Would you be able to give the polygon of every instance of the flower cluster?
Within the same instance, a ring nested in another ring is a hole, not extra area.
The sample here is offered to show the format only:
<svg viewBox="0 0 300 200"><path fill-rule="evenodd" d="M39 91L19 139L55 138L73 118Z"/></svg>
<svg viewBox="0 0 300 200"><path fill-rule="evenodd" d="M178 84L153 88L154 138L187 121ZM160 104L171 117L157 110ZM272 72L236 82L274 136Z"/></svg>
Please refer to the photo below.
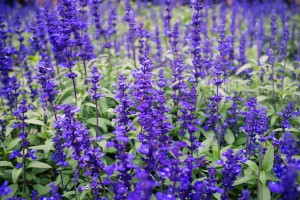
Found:
<svg viewBox="0 0 300 200"><path fill-rule="evenodd" d="M111 181L112 183L113 190L115 194L115 199L124 199L124 197L128 195L131 190L131 186L130 182L132 178L130 171L136 168L135 164L133 163L134 155L126 152L126 145L129 141L128 135L130 131L135 131L134 125L129 116L135 113L131 109L134 105L134 104L129 97L127 93L129 86L126 82L126 79L124 75L120 75L118 83L118 87L116 91L116 97L120 102L119 106L114 110L118 115L114 122L116 124L114 133L116 136L114 141L109 141L107 144L108 147L113 146L117 149L117 154L115 158L119 161L113 167L120 173L116 176L118 181Z"/></svg>
<svg viewBox="0 0 300 200"><path fill-rule="evenodd" d="M56 116L56 108L54 104L54 103L56 96L59 92L59 90L56 90L57 85L50 75L54 72L52 66L47 66L47 64L43 62L40 62L37 67L37 73L35 77L35 78L37 81L37 83L41 85L41 89L40 90L42 94L41 95L41 102L44 109L46 110L48 102L50 105L52 110L55 114Z"/></svg>
<svg viewBox="0 0 300 200"><path fill-rule="evenodd" d="M282 130L284 133L286 129L292 128L291 124L290 123L290 119L293 117L297 117L299 115L299 111L294 111L295 104L293 103L295 102L289 102L284 111L283 109L282 111L277 113L278 115L282 117L281 128L282 126Z"/></svg>
<svg viewBox="0 0 300 200"><path fill-rule="evenodd" d="M230 147L227 152L223 153L223 155L226 159L227 160L222 159L217 163L223 165L222 173L223 175L222 180L222 184L224 188L224 192L222 193L221 198L223 200L229 200L229 194L228 192L233 189L233 186L232 186L234 182L241 173L242 169L242 163L246 162L246 158L245 160L243 149L235 153L234 152Z"/></svg>
<svg viewBox="0 0 300 200"><path fill-rule="evenodd" d="M201 64L201 56L200 52L201 52L200 46L201 40L200 34L201 22L202 12L203 6L200 1L196 0L192 1L192 6L194 9L194 13L192 19L192 27L193 27L191 39L191 52L193 56L193 69L195 81L198 82L198 79L200 76L203 77L203 71Z"/></svg>
<svg viewBox="0 0 300 200"><path fill-rule="evenodd" d="M9 186L8 188L8 181L5 181L0 187L0 197L7 196L9 193L10 195L11 189Z"/></svg>
<svg viewBox="0 0 300 200"><path fill-rule="evenodd" d="M276 176L281 180L277 182L269 182L269 187L272 192L277 193L282 193L282 199L286 200L291 199L296 199L300 197L300 192L299 187L297 184L297 175L300 170L299 166L300 164L300 160L295 158L296 155L299 155L299 142L295 140L294 136L290 132L286 132L283 139L281 143L281 153L285 155L286 159L286 165L279 154L275 155L276 160L274 166L274 171L276 174Z"/></svg>
<svg viewBox="0 0 300 200"><path fill-rule="evenodd" d="M88 78L87 79L92 85L91 89L88 91L91 96L92 96L93 100L97 101L100 98L104 96L98 91L101 87L99 83L100 79L101 79L104 77L100 75L98 71L97 67L93 67L91 71L91 76Z"/></svg>
<svg viewBox="0 0 300 200"><path fill-rule="evenodd" d="M247 133L246 154L251 155L255 149L257 145L256 139L256 135L260 136L259 137L259 141L261 142L265 140L264 133L268 130L269 126L268 124L269 120L268 116L267 115L267 111L266 107L257 108L258 105L255 97L251 97L245 104L246 107L248 107L248 111L246 112L242 112L245 118L245 124L240 128Z"/></svg>

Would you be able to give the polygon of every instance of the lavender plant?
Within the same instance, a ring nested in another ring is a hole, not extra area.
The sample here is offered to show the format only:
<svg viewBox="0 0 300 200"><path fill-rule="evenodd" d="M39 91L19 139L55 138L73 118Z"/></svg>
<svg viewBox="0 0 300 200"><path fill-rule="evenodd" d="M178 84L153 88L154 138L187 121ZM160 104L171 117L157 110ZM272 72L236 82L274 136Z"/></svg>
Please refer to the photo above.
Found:
<svg viewBox="0 0 300 200"><path fill-rule="evenodd" d="M22 164L18 163L17 163L16 167L18 168L22 168L23 172L23 192L27 191L26 190L27 185L26 172L26 159L29 158L36 159L36 158L35 154L36 150L28 149L29 144L30 144L27 139L28 135L29 134L25 132L25 128L29 125L24 121L28 118L24 115L30 110L33 109L33 105L27 104L27 100L26 99L22 99L18 109L14 111L13 115L17 117L18 121L13 124L12 128L17 128L21 130L21 133L19 134L19 138L21 138L21 152L20 150L16 150L11 153L10 158L10 159L14 159L17 157L21 157L22 159Z"/></svg>
<svg viewBox="0 0 300 200"><path fill-rule="evenodd" d="M100 79L104 78L99 74L97 67L93 67L92 72L91 70L92 75L87 79L92 85L91 89L88 91L92 98L95 102L96 106L96 134L98 137L99 133L97 132L99 132L98 128L99 124L99 117L98 102L99 98L103 97L103 95L98 91L100 88L101 87L99 83Z"/></svg>
<svg viewBox="0 0 300 200"><path fill-rule="evenodd" d="M183 199L299 199L299 140L298 135L299 117L299 46L298 8L293 1L288 5L282 0L277 0L275 5L267 1L259 2L235 1L231 3L210 1L186 0L145 1L60 0L56 1L39 1L34 5L25 6L0 4L0 123L1 127L0 156L0 196L11 200L28 199L156 199L168 200Z"/></svg>

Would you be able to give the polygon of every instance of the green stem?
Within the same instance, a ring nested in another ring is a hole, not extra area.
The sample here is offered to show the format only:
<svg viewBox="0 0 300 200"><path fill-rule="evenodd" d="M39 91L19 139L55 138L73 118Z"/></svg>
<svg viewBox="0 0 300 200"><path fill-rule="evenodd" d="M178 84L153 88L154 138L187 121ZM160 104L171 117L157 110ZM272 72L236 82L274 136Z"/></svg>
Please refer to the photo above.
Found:
<svg viewBox="0 0 300 200"><path fill-rule="evenodd" d="M23 181L23 193L27 192L26 191L26 160L25 155L26 157L25 153L25 149L24 147L22 151L23 155L23 159L22 157L23 161L23 168L24 172Z"/></svg>
<svg viewBox="0 0 300 200"><path fill-rule="evenodd" d="M98 122L99 124L98 120L99 116L98 105L98 101L97 100L95 101L96 105L96 136L100 136L98 134L99 131Z"/></svg>
<svg viewBox="0 0 300 200"><path fill-rule="evenodd" d="M282 85L282 93L284 92L284 81L285 77L286 63L287 59L285 55L284 62L283 70ZM283 106L283 94L282 94L281 103Z"/></svg>
<svg viewBox="0 0 300 200"><path fill-rule="evenodd" d="M221 149L220 144L220 136L218 131L219 121L219 112L218 105L217 103L216 110L216 114L217 118L215 128L215 132L217 140L218 146L218 153L220 156L220 147ZM217 86L216 89L216 94L218 97L219 90L219 86Z"/></svg>
<svg viewBox="0 0 300 200"><path fill-rule="evenodd" d="M62 188L63 194L64 192L64 185L63 180L62 171L60 169L60 175Z"/></svg>
<svg viewBox="0 0 300 200"><path fill-rule="evenodd" d="M274 65L272 65L272 92L273 104L275 111L276 114L276 108L275 93L275 76L274 69Z"/></svg>
<svg viewBox="0 0 300 200"><path fill-rule="evenodd" d="M263 143L261 143L260 146L260 155L259 160L258 175L257 190L257 199L260 200L260 176L262 168L262 163L264 154L263 156Z"/></svg>

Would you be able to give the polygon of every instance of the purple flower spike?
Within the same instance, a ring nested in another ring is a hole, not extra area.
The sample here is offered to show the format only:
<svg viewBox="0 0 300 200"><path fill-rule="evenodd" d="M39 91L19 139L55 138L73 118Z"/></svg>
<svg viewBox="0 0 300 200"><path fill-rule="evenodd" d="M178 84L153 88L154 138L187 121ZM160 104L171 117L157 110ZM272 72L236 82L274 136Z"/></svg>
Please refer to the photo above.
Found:
<svg viewBox="0 0 300 200"><path fill-rule="evenodd" d="M91 84L92 86L90 90L88 91L91 96L92 96L93 100L97 101L100 98L104 96L100 93L99 94L99 90L101 87L99 83L99 81L104 77L100 75L98 70L97 67L93 67L91 72L91 76L88 78L87 79Z"/></svg>

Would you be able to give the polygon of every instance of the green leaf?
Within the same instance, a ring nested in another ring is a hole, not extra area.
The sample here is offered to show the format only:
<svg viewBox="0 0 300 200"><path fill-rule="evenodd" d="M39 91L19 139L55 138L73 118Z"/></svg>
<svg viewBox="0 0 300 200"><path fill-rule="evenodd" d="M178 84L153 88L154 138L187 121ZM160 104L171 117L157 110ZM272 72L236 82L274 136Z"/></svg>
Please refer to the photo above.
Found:
<svg viewBox="0 0 300 200"><path fill-rule="evenodd" d="M45 163L37 161L33 161L26 167L29 168L39 168L48 169L53 168L51 166Z"/></svg>
<svg viewBox="0 0 300 200"><path fill-rule="evenodd" d="M259 60L260 62L260 64L264 64L268 59L268 56L266 55L262 55L264 56L261 56Z"/></svg>
<svg viewBox="0 0 300 200"><path fill-rule="evenodd" d="M71 198L71 195L72 197L75 193L75 191L71 191L67 192L64 192L63 197L65 197L69 199Z"/></svg>
<svg viewBox="0 0 300 200"><path fill-rule="evenodd" d="M227 143L229 144L233 144L235 140L235 139L234 135L230 129L227 129L225 136L225 138L224 138Z"/></svg>
<svg viewBox="0 0 300 200"><path fill-rule="evenodd" d="M107 125L111 126L111 122L108 120L104 118L98 118L98 127L100 127L106 134L108 131ZM97 126L97 123L96 118L91 118L87 120L87 123Z"/></svg>
<svg viewBox="0 0 300 200"><path fill-rule="evenodd" d="M43 126L45 126L45 125L41 120L35 119L28 119L24 121L27 122L25 123L31 124Z"/></svg>
<svg viewBox="0 0 300 200"><path fill-rule="evenodd" d="M260 188L259 199L264 200L270 200L271 198L270 192L269 188L265 185L261 185Z"/></svg>
<svg viewBox="0 0 300 200"><path fill-rule="evenodd" d="M80 200L81 200L85 197L88 192L88 190L84 190L81 194L80 196Z"/></svg>
<svg viewBox="0 0 300 200"><path fill-rule="evenodd" d="M288 129L284 129L287 131L292 132L300 132L300 130L292 127L292 128ZM273 131L278 132L282 131L282 128L276 128L278 129L274 129Z"/></svg>
<svg viewBox="0 0 300 200"><path fill-rule="evenodd" d="M212 140L212 138L207 138L207 139L203 141L201 146L199 148L198 154L200 155L205 152L208 151L212 143L213 138Z"/></svg>
<svg viewBox="0 0 300 200"><path fill-rule="evenodd" d="M270 121L270 126L273 127L276 121L277 117L277 115L276 115L272 116L272 117Z"/></svg>
<svg viewBox="0 0 300 200"><path fill-rule="evenodd" d="M250 169L256 173L258 172L258 167L256 163L250 160L249 159L246 163L249 167Z"/></svg>
<svg viewBox="0 0 300 200"><path fill-rule="evenodd" d="M252 65L249 63L248 63L244 65L237 70L236 75L237 75L248 69L252 68Z"/></svg>
<svg viewBox="0 0 300 200"><path fill-rule="evenodd" d="M46 159L47 158L50 150L53 148L53 144L52 139L48 139L45 143L44 155Z"/></svg>
<svg viewBox="0 0 300 200"><path fill-rule="evenodd" d="M22 168L18 169L14 168L11 172L12 172L12 177L13 183L16 183L20 174L21 174L22 170Z"/></svg>
<svg viewBox="0 0 300 200"><path fill-rule="evenodd" d="M261 102L268 99L270 98L267 96L258 96L257 99L258 102Z"/></svg>
<svg viewBox="0 0 300 200"><path fill-rule="evenodd" d="M60 104L67 98L71 96L72 96L73 90L73 86L70 86L66 88L60 93L58 101L59 105Z"/></svg>
<svg viewBox="0 0 300 200"><path fill-rule="evenodd" d="M263 185L266 185L266 180L267 182L265 171L261 171L260 176L260 180Z"/></svg>
<svg viewBox="0 0 300 200"><path fill-rule="evenodd" d="M233 186L236 186L241 184L246 183L255 178L255 177L251 175L247 175L247 176L240 178L239 178L234 182Z"/></svg>
<svg viewBox="0 0 300 200"><path fill-rule="evenodd" d="M15 139L9 143L7 149L8 151L14 148L21 140L20 138L17 138Z"/></svg>
<svg viewBox="0 0 300 200"><path fill-rule="evenodd" d="M38 185L33 185L33 188L39 193L39 197L40 196L44 195L48 193L50 188L49 185L44 186L40 184L36 184Z"/></svg>
<svg viewBox="0 0 300 200"><path fill-rule="evenodd" d="M0 161L0 167L9 167L14 168L13 164L11 162L5 161Z"/></svg>
<svg viewBox="0 0 300 200"><path fill-rule="evenodd" d="M90 107L96 108L96 105L92 103L88 102L86 103L82 104Z"/></svg>
<svg viewBox="0 0 300 200"><path fill-rule="evenodd" d="M10 134L14 128L12 128L13 120L7 125L7 126L5 134L6 136L10 135Z"/></svg>
<svg viewBox="0 0 300 200"><path fill-rule="evenodd" d="M217 200L221 200L221 194L220 193L216 193L213 195Z"/></svg>
<svg viewBox="0 0 300 200"><path fill-rule="evenodd" d="M31 146L30 149L41 150L43 150L45 147L45 145L38 145L36 146Z"/></svg>
<svg viewBox="0 0 300 200"><path fill-rule="evenodd" d="M262 169L267 172L271 171L272 167L273 169L274 159L274 150L273 146L269 146L267 151L264 157L262 165Z"/></svg>

